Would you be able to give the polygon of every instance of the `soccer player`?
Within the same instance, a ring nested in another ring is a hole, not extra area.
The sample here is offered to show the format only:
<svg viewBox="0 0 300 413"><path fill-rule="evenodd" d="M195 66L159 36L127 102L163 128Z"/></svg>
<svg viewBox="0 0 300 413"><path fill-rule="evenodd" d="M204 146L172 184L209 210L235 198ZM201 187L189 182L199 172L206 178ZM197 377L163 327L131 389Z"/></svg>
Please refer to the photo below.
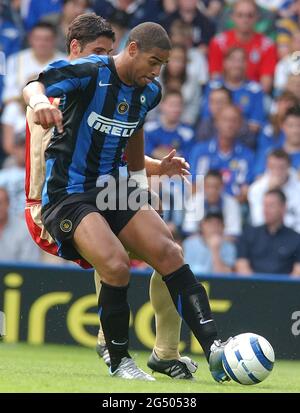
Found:
<svg viewBox="0 0 300 413"><path fill-rule="evenodd" d="M217 339L218 335L204 287L196 279L188 265L184 263L182 250L174 240L168 228L156 212L148 204L148 196L142 188L134 188L127 179L125 191L123 182L118 176L118 166L125 150L130 171L141 171L145 169L143 125L147 112L158 104L161 96L160 85L155 79L159 74L162 66L167 63L171 46L167 33L160 25L153 23L144 23L131 30L126 47L120 54L112 58L94 55L71 62L60 61L52 63L48 69L39 75L38 81L27 85L24 91L25 101L34 109L35 123L56 126L46 151L46 176L42 197L42 220L45 227L58 244L60 255L67 259L86 259L101 275L102 282L99 300L99 315L111 362L110 375L129 379L154 380L151 376L139 369L131 358L128 351L129 306L127 300L127 292L130 275L130 264L126 249L142 258L162 275L177 311L187 323L202 347L210 366L211 373L216 381L228 380L221 361L224 345ZM59 109L49 103L47 96L61 97ZM103 180L109 186L113 180L117 190L106 193ZM112 196L116 208L108 207L104 200ZM133 194L139 196L134 198L141 207L136 208L131 201ZM127 208L120 208L124 201L124 191L126 195Z"/></svg>
<svg viewBox="0 0 300 413"><path fill-rule="evenodd" d="M180 318L174 306L165 284L158 273L154 270L150 284L150 295L152 304L155 311L157 333L155 346L149 361L152 370L165 374L173 378L190 379L197 368L196 364L187 357L180 357L178 347L181 325ZM41 220L41 205L42 187L45 177L45 167L44 152L50 141L52 129L44 129L40 126L34 124L33 118L34 114L29 106L27 110L26 163L26 196L27 200L25 214L27 225L33 239L45 251L54 255L58 255L58 245L45 228ZM91 54L109 55L113 47L114 34L109 24L100 17L93 14L84 14L75 19L69 28L67 44L68 44L69 60L73 60L80 57L85 57ZM174 149L160 161L145 156L145 166L148 175L183 175L187 173L187 165L182 158L176 158ZM100 327L96 349L97 351L109 367L110 360L103 333ZM95 270L95 281L97 296L98 298L100 293L100 275ZM146 188L148 179L142 174L135 177ZM84 268L91 266L84 260L74 260ZM59 105L59 100L52 103Z"/></svg>

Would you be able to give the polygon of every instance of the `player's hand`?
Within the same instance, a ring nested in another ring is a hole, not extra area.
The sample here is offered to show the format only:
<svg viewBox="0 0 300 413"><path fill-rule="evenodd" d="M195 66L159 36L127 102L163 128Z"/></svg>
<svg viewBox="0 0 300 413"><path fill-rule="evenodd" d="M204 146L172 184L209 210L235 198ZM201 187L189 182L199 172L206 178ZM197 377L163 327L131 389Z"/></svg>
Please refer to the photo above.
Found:
<svg viewBox="0 0 300 413"><path fill-rule="evenodd" d="M41 126L45 129L49 129L55 125L59 133L63 133L63 128L62 119L63 119L61 111L54 105L47 103L42 102L35 105L33 109L34 113L34 123Z"/></svg>
<svg viewBox="0 0 300 413"><path fill-rule="evenodd" d="M189 169L190 167L189 163L182 157L178 157L174 155L176 155L176 149L173 149L170 153L161 160L160 169L160 175L166 175L170 177L175 175L179 175L184 179L187 181L185 177L189 175L190 175Z"/></svg>

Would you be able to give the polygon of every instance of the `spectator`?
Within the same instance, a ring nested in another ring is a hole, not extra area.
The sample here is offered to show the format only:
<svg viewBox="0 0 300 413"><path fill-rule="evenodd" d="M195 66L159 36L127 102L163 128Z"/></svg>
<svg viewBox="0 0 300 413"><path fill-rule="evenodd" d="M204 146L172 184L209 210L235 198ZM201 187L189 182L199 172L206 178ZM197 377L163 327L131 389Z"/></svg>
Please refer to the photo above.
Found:
<svg viewBox="0 0 300 413"><path fill-rule="evenodd" d="M274 39L276 34L276 21L277 15L276 11L271 9L267 9L259 6L257 0L255 0L256 4L258 5L257 10L258 15L255 24L255 32L261 33ZM217 28L217 33L232 29L234 26L234 22L232 19L232 6L236 0L227 0L224 2L228 5L223 8L221 15L218 17Z"/></svg>
<svg viewBox="0 0 300 413"><path fill-rule="evenodd" d="M8 155L12 154L14 150L15 134L19 132L23 129L20 125L25 125L25 110L22 95L22 90L28 81L34 78L44 69L47 64L56 59L64 58L65 56L55 50L55 28L51 24L43 22L34 27L29 37L31 47L10 56L7 63L7 74L5 77L5 85L3 97L5 105L2 116L4 124L3 139L3 143L4 149Z"/></svg>
<svg viewBox="0 0 300 413"><path fill-rule="evenodd" d="M205 95L202 116L204 118L209 116L209 110L208 101L209 95L212 89L219 88L223 86L230 91L232 97L233 103L240 108L245 119L244 130L241 134L241 137L244 143L253 148L256 146L256 135L263 125L265 119L264 100L265 96L259 83L252 81L248 81L246 78L246 67L247 63L245 50L241 48L235 47L228 50L224 56L224 61L223 78L213 80L208 84Z"/></svg>
<svg viewBox="0 0 300 413"><path fill-rule="evenodd" d="M9 196L5 188L0 188L0 261L25 262L38 262L40 258L40 250L34 243L30 237L24 220L16 216L12 216L9 212Z"/></svg>
<svg viewBox="0 0 300 413"><path fill-rule="evenodd" d="M285 91L280 95L276 98L275 105L275 112L271 116L269 122L265 124L261 133L258 138L257 152L257 156L259 159L262 153L264 157L265 151L273 148L283 143L284 139L284 133L282 129L285 116L288 110L293 107L298 105L299 101L293 93L289 91Z"/></svg>
<svg viewBox="0 0 300 413"><path fill-rule="evenodd" d="M62 9L60 13L56 13L45 16L41 21L49 22L57 28L56 39L56 47L61 53L66 53L66 38L70 24L78 15L84 14L87 9L89 4L89 0L62 0Z"/></svg>
<svg viewBox="0 0 300 413"><path fill-rule="evenodd" d="M290 48L290 53L279 61L276 66L275 72L274 85L275 91L277 95L284 90L287 84L289 75L292 74L293 62L293 53L299 51L300 51L300 31L296 31L292 36Z"/></svg>
<svg viewBox="0 0 300 413"><path fill-rule="evenodd" d="M115 55L121 52L124 48L126 44L128 37L129 32L128 25L128 17L126 13L120 10L116 10L116 12L110 16L108 21L109 21L115 34L114 48L113 53Z"/></svg>
<svg viewBox="0 0 300 413"><path fill-rule="evenodd" d="M6 189L9 195L10 203L10 212L13 216L17 216L24 217L25 199L24 187L25 177L25 132L17 135L16 140L13 151L13 155L5 160L4 167L0 171L0 187Z"/></svg>
<svg viewBox="0 0 300 413"><path fill-rule="evenodd" d="M198 175L205 175L209 169L218 169L222 174L226 192L236 197L241 203L246 201L248 185L252 182L253 174L254 153L238 141L237 138L242 122L242 117L239 109L233 105L229 105L219 112L216 120L217 136L206 142L195 145L190 158L191 172L194 178Z"/></svg>
<svg viewBox="0 0 300 413"><path fill-rule="evenodd" d="M5 66L5 60L9 58L12 54L16 53L20 50L22 43L22 31L14 21L9 13L11 5L0 3L0 67L0 114L2 107L2 100L3 90L4 74L7 73L7 69Z"/></svg>
<svg viewBox="0 0 300 413"><path fill-rule="evenodd" d="M228 89L224 87L216 88L217 89L212 88L207 98L204 102L203 115L198 127L197 126L196 138L201 141L210 139L217 134L216 124L216 120L217 116L223 108L232 103L232 99L231 94Z"/></svg>
<svg viewBox="0 0 300 413"><path fill-rule="evenodd" d="M208 68L206 54L200 49L196 47L193 47L193 31L191 26L185 23L180 20L175 20L171 25L169 31L170 38L173 45L179 45L183 47L187 50L187 65L186 69L188 78L193 78L197 79L201 87L207 83L209 78L208 73Z"/></svg>
<svg viewBox="0 0 300 413"><path fill-rule="evenodd" d="M139 24L147 21L158 22L164 18L165 14L164 3L159 0L153 0L149 1L145 0L94 0L93 10L99 15L110 21L111 16L120 11L124 13L124 17L126 20L128 25L128 29L132 28Z"/></svg>
<svg viewBox="0 0 300 413"><path fill-rule="evenodd" d="M2 146L6 156L13 156L15 151L16 143L18 139L18 135L23 133L26 123L26 110L25 105L23 99L19 101L16 100L5 106L1 119L3 136L2 139Z"/></svg>
<svg viewBox="0 0 300 413"><path fill-rule="evenodd" d="M233 18L235 25L234 29L219 34L211 41L209 49L209 69L212 77L220 76L222 73L224 56L227 50L233 46L242 47L246 51L248 59L247 70L247 79L261 83L263 89L266 93L270 93L272 89L273 77L277 58L276 55L276 49L271 39L254 31L255 23L257 19L257 7L254 0L237 0L233 7Z"/></svg>
<svg viewBox="0 0 300 413"><path fill-rule="evenodd" d="M183 243L183 250L186 263L189 264L193 272L200 274L223 273L231 273L235 263L236 256L236 252L234 244L224 239L224 221L221 213L208 213L203 219L200 225L200 229L199 233L187 238Z"/></svg>
<svg viewBox="0 0 300 413"><path fill-rule="evenodd" d="M294 94L298 100L299 102L300 100L300 75L289 74L288 79L286 86L286 90Z"/></svg>
<svg viewBox="0 0 300 413"><path fill-rule="evenodd" d="M172 24L176 20L180 20L191 27L193 35L192 41L194 47L200 47L204 51L206 51L209 43L215 33L215 29L213 21L208 18L199 10L198 5L198 0L178 0L177 7L179 8L175 12L169 15L163 20L162 19L161 24L169 30Z"/></svg>
<svg viewBox="0 0 300 413"><path fill-rule="evenodd" d="M224 0L202 0L201 3L202 9L204 14L213 21L214 21L215 25L217 24L219 18L224 6Z"/></svg>
<svg viewBox="0 0 300 413"><path fill-rule="evenodd" d="M211 213L221 213L224 218L224 234L227 239L233 239L241 234L242 221L240 205L234 197L224 192L224 186L221 173L216 170L209 170L204 179L204 214ZM189 235L196 232L199 226L200 218L196 213L197 209L195 203L198 197L190 197L190 199L186 201L187 205L182 229L184 233ZM201 188L195 188L195 190L201 190Z"/></svg>
<svg viewBox="0 0 300 413"><path fill-rule="evenodd" d="M282 274L288 274L298 276L300 275L300 235L292 229L285 226L283 222L286 211L286 198L283 192L278 189L274 189L267 192L264 197L263 207L265 224L257 227L247 227L243 233L238 243L238 259L236 265L236 270L239 274L248 275L255 273Z"/></svg>
<svg viewBox="0 0 300 413"><path fill-rule="evenodd" d="M287 3L285 8L280 11L279 16L282 18L277 19L276 25L277 33L277 40L280 58L283 57L286 52L292 41L292 38L295 33L299 31L300 15L300 0L290 0L285 3Z"/></svg>
<svg viewBox="0 0 300 413"><path fill-rule="evenodd" d="M200 78L194 74L196 73L188 69L189 68L187 52L186 48L180 45L173 45L171 52L170 50L169 62L162 72L161 78L162 80L162 85L164 89L169 89L181 91L184 102L184 108L181 120L190 125L194 125L198 119L199 111L199 103L201 95L201 88L198 79Z"/></svg>
<svg viewBox="0 0 300 413"><path fill-rule="evenodd" d="M158 159L161 159L167 155L174 147L177 151L177 155L188 158L194 139L194 132L192 128L180 122L180 120L183 110L183 101L181 93L177 91L166 91L160 105L160 118L155 122L150 122L145 125L145 134L146 154Z"/></svg>
<svg viewBox="0 0 300 413"><path fill-rule="evenodd" d="M256 226L264 224L263 205L263 200L265 193L269 190L278 188L282 190L285 195L287 200L286 211L284 218L285 225L300 233L300 183L297 175L294 170L290 168L290 160L288 154L281 149L276 149L268 155L266 172L256 181L249 187L248 198L250 210L251 221L252 225Z"/></svg>
<svg viewBox="0 0 300 413"><path fill-rule="evenodd" d="M28 31L31 31L34 26L41 21L43 17L54 13L61 14L63 0L50 0L46 1L36 0L30 0L29 8L27 15L25 19L25 26Z"/></svg>
<svg viewBox="0 0 300 413"><path fill-rule="evenodd" d="M282 11L286 9L288 3L289 6L293 0L256 0L256 3L260 6L273 11Z"/></svg>
<svg viewBox="0 0 300 413"><path fill-rule="evenodd" d="M5 105L15 100L19 100L22 96L22 89L27 82L32 79L42 71L48 63L56 59L65 58L65 55L57 52L55 48L56 34L55 27L48 23L44 22L42 23L38 23L32 30L29 37L30 48L21 51L13 55L8 59L7 66L7 75L5 78L5 85L3 98Z"/></svg>
<svg viewBox="0 0 300 413"><path fill-rule="evenodd" d="M291 161L291 165L295 170L300 170L300 106L298 105L287 110L287 112L284 118L282 127L283 133L280 140L274 145L274 149L281 148L285 150L289 156ZM260 153L257 157L254 174L259 175L265 171L266 167L266 163L267 157L270 152L271 148L268 148Z"/></svg>

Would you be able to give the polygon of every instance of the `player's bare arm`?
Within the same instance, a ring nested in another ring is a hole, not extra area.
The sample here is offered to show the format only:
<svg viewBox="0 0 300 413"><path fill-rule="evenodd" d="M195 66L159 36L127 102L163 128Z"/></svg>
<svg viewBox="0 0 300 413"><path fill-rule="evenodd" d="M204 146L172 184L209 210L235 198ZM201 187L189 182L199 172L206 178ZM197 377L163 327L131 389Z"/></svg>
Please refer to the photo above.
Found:
<svg viewBox="0 0 300 413"><path fill-rule="evenodd" d="M34 112L34 121L37 125L41 125L44 129L48 129L54 126L56 126L59 133L63 133L62 116L61 111L57 108L55 104L51 104L48 98L45 94L45 88L43 84L39 82L31 82L24 88L23 92L23 96L26 104L32 108Z"/></svg>
<svg viewBox="0 0 300 413"><path fill-rule="evenodd" d="M189 163L182 157L175 156L176 154L176 149L174 149L161 160L154 159L148 156L145 156L145 165L147 176L156 175L166 175L168 176L179 175L182 177L190 175L189 169L190 167Z"/></svg>

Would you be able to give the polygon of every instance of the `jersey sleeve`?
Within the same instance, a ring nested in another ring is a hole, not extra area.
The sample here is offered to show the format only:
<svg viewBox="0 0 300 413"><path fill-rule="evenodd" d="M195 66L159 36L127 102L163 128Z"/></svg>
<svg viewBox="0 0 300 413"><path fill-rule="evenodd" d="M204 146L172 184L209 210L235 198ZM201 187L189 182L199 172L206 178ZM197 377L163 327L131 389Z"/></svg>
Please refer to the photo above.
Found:
<svg viewBox="0 0 300 413"><path fill-rule="evenodd" d="M95 56L88 56L90 57L76 60L72 62L68 62L64 60L57 61L49 65L39 76L36 80L44 85L47 96L58 97L75 90L85 90L92 78L98 74L99 66L97 64L100 59Z"/></svg>
<svg viewBox="0 0 300 413"><path fill-rule="evenodd" d="M147 111L143 117L141 118L139 123L137 129L141 129L143 127L146 120L147 113L153 109L160 103L162 95L161 90L161 85L156 81L154 82L153 82L156 86L155 91L150 94L153 95L153 96L149 103L147 107ZM145 95L141 95L141 99L148 99L149 96L146 92Z"/></svg>

